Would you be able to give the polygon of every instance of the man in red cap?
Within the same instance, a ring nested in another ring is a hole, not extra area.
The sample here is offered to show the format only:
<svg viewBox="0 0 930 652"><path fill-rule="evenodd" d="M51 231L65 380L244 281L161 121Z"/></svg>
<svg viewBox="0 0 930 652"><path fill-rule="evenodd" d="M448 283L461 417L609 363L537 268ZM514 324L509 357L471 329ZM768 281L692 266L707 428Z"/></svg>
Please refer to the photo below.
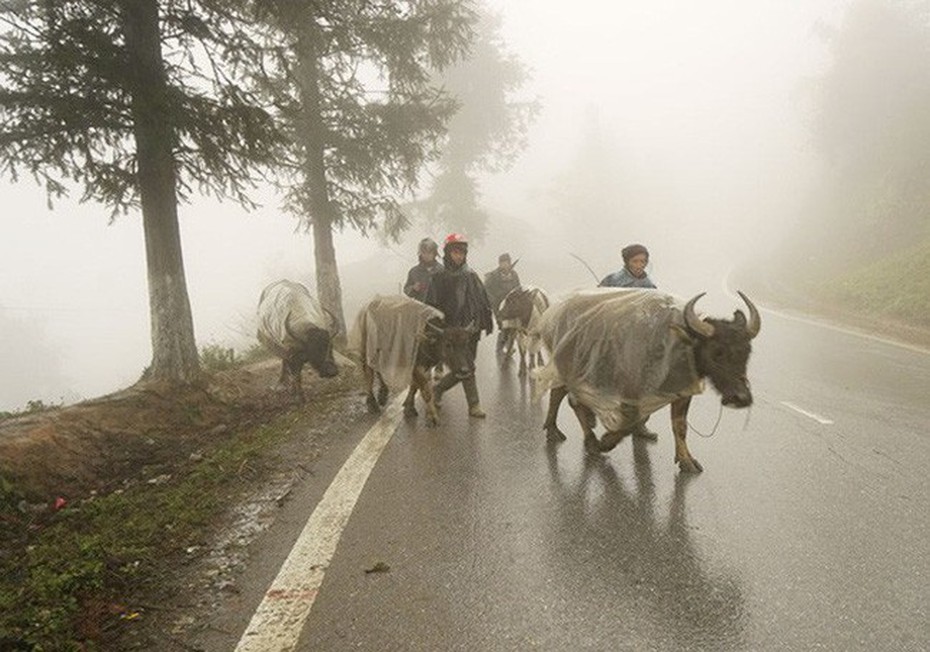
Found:
<svg viewBox="0 0 930 652"><path fill-rule="evenodd" d="M490 335L493 331L493 320L489 299L479 276L467 264L468 242L465 235L454 233L445 238L444 247L443 268L433 276L427 292L426 303L443 311L445 328L470 329L467 338L447 338L447 345L453 348L446 357L449 370L439 381L434 389L435 400L438 405L443 394L458 383L462 383L469 409L469 415L476 418L482 418L486 416L480 405L475 373L475 362L478 342L483 331Z"/></svg>

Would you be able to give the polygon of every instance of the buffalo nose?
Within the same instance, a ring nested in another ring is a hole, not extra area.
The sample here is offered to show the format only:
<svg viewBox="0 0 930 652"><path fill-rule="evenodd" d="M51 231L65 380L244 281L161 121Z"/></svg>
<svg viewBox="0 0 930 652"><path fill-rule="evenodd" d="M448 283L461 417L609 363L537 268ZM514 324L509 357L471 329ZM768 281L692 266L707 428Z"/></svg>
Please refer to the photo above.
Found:
<svg viewBox="0 0 930 652"><path fill-rule="evenodd" d="M722 399L722 404L725 406L739 408L750 407L753 401L751 393L747 391L748 392L739 392L735 394L727 396Z"/></svg>

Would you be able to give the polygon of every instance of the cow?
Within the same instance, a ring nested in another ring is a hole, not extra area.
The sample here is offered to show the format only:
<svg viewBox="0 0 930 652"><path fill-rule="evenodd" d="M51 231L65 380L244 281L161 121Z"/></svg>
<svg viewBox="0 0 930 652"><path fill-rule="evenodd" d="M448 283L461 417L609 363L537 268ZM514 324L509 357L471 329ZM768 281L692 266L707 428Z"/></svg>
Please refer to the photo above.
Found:
<svg viewBox="0 0 930 652"><path fill-rule="evenodd" d="M504 335L504 357L510 357L515 341L519 352L519 373L522 375L535 368L544 364L539 339L528 335L536 330L540 318L550 305L548 297L542 289L531 286L520 286L510 291L501 301L497 312L501 330ZM527 353L530 358L527 366Z"/></svg>
<svg viewBox="0 0 930 652"><path fill-rule="evenodd" d="M751 341L760 332L761 320L758 310L744 293L738 293L749 309L749 319L738 309L731 320L698 317L694 306L705 293L698 294L683 305L679 298L653 289L603 289L576 292L549 310L539 324L539 335L551 356L548 366L537 371L538 389L550 388L548 413L543 427L550 442L566 439L555 423L559 405L567 394L583 431L585 449L590 455L610 451L651 413L669 404L675 441L675 459L681 472L696 473L704 469L691 454L686 444L687 416L692 396L702 392L706 378L720 395L723 407L746 408L753 403L747 376L747 365L751 350ZM607 430L599 440L593 430L598 417Z"/></svg>
<svg viewBox="0 0 930 652"><path fill-rule="evenodd" d="M335 377L339 372L334 359L332 340L338 334L337 321L331 313L321 308L304 285L288 280L280 280L267 285L261 293L257 310L258 318L257 338L268 350L281 359L282 363L279 386L290 386L293 396L300 404L305 400L301 380L303 366L308 363L323 378Z"/></svg>
<svg viewBox="0 0 930 652"><path fill-rule="evenodd" d="M404 405L405 416L418 416L414 403L417 390L421 392L426 405L428 426L436 426L439 420L431 386L431 369L441 361L444 330L442 326L443 313L437 309L405 295L383 296L378 295L365 304L359 312L349 336L349 348L358 353L361 360L366 393L366 402L369 412L378 414L386 403L391 389L408 388L408 393Z"/></svg>

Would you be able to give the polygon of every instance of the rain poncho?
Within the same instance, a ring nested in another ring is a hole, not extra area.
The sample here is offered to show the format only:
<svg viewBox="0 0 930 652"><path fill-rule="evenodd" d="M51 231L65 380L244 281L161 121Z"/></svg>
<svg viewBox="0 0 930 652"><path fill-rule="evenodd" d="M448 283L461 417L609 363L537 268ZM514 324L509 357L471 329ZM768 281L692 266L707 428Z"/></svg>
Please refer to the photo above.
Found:
<svg viewBox="0 0 930 652"><path fill-rule="evenodd" d="M379 373L387 386L395 392L410 386L418 348L428 320L432 318L443 319L443 313L438 309L406 296L400 295L385 296L377 295L361 309L349 334L348 347L359 354L370 368Z"/></svg>
<svg viewBox="0 0 930 652"><path fill-rule="evenodd" d="M258 339L278 355L282 356L303 346L303 343L297 342L293 336L304 334L310 325L330 331L333 321L330 316L324 312L305 286L288 280L281 280L268 285L262 292L258 308Z"/></svg>
<svg viewBox="0 0 930 652"><path fill-rule="evenodd" d="M629 427L679 397L697 394L703 391L703 384L696 371L691 344L684 330L683 300L656 290L600 288L575 292L543 313L537 330L543 344L550 353L549 363L536 373L538 392L563 385L575 400L591 408L609 431Z"/></svg>

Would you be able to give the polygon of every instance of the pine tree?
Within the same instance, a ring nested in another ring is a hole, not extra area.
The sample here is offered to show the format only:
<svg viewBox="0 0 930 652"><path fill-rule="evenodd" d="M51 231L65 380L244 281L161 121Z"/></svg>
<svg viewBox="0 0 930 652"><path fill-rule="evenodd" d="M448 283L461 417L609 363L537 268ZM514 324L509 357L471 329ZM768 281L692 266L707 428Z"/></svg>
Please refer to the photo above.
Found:
<svg viewBox="0 0 930 652"><path fill-rule="evenodd" d="M152 378L189 382L199 373L199 365L183 263L178 220L178 202L190 196L193 187L250 205L247 193L258 165L269 163L280 140L269 115L236 83L234 77L249 37L244 25L226 3L192 0L185 2L149 0L8 0L0 5L0 153L0 173L16 181L25 173L44 186L51 202L75 186L82 189L82 201L97 201L109 206L112 218L141 208L144 227L151 318Z"/></svg>

